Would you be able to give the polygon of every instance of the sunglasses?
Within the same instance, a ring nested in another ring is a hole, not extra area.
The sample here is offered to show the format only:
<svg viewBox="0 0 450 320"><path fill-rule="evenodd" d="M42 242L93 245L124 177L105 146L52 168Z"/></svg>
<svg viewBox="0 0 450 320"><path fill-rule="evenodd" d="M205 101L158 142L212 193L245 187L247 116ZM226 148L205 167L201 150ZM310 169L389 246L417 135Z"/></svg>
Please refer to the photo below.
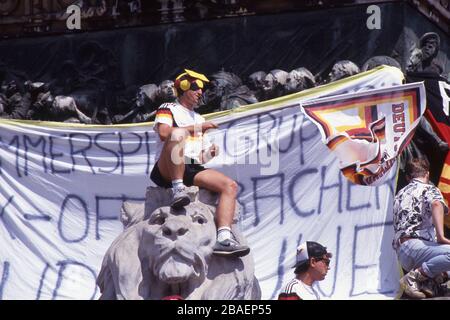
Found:
<svg viewBox="0 0 450 320"><path fill-rule="evenodd" d="M203 81L196 79L198 80L196 80L192 82L191 82L189 90L196 91L199 89L203 89L204 88L204 84Z"/></svg>
<svg viewBox="0 0 450 320"><path fill-rule="evenodd" d="M330 259L324 258L313 258L317 261L322 261L327 265L325 266L329 266L331 261Z"/></svg>

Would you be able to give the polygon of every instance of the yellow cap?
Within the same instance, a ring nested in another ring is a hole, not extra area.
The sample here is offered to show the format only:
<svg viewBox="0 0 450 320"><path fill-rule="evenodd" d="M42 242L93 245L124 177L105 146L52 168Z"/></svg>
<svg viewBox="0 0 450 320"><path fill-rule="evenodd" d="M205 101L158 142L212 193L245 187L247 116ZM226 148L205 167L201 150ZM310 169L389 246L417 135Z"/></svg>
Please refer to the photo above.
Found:
<svg viewBox="0 0 450 320"><path fill-rule="evenodd" d="M198 73L194 71L188 69L184 69L185 72L177 76L176 80L177 80L182 77L186 75L192 78L201 80L205 82L209 82L205 75Z"/></svg>

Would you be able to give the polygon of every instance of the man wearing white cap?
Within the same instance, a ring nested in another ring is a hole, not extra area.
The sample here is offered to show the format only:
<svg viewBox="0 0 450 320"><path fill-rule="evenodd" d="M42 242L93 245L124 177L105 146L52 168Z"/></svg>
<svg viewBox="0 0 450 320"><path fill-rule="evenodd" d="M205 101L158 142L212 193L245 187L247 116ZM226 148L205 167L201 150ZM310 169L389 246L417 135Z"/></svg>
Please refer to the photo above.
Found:
<svg viewBox="0 0 450 320"><path fill-rule="evenodd" d="M320 297L314 287L314 282L324 280L329 268L330 261L332 254L326 251L327 248L316 242L308 241L303 243L297 248L296 263L294 266L296 277L288 282L278 297L279 300L320 300Z"/></svg>

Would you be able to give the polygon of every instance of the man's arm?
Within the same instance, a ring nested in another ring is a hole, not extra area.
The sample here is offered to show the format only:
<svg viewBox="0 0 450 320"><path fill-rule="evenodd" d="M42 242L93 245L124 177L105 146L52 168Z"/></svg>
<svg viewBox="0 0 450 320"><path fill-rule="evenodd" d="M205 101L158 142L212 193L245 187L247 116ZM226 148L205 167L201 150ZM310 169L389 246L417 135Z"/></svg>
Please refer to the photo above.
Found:
<svg viewBox="0 0 450 320"><path fill-rule="evenodd" d="M211 122L204 122L204 123L197 125L192 125L184 127L174 127L167 125L169 124L162 123L158 123L157 125L157 129L159 136L162 141L165 141L171 134L174 129L184 129L188 131L191 135L197 132L202 132L202 133L212 128L217 128L217 125Z"/></svg>
<svg viewBox="0 0 450 320"><path fill-rule="evenodd" d="M219 154L219 148L217 145L213 144L206 150L204 150L200 153L200 157L199 157L202 164L204 164L208 162Z"/></svg>
<svg viewBox="0 0 450 320"><path fill-rule="evenodd" d="M450 244L450 240L445 237L444 232L444 207L442 203L438 200L434 200L431 205L432 207L432 219L436 232L436 234L437 242L443 244Z"/></svg>
<svg viewBox="0 0 450 320"><path fill-rule="evenodd" d="M161 141L165 141L171 134L173 127L168 125L169 124L162 123L158 123L157 126L157 131Z"/></svg>

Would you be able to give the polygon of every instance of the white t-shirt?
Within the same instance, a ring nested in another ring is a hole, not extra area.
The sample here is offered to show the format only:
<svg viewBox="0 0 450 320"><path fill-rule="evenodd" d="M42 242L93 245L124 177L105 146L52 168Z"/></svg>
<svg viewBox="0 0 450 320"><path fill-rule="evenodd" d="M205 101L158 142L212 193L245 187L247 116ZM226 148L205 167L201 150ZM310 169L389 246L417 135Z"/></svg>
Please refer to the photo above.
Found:
<svg viewBox="0 0 450 320"><path fill-rule="evenodd" d="M158 133L158 124L161 123L166 124L172 127L186 127L192 125L198 125L206 121L201 115L194 111L188 109L183 106L177 101L173 103L163 103L158 109L156 113L154 125L154 130ZM203 136L200 126L197 136L192 135L187 138L184 151L185 157L191 158L198 162L200 162L199 156L202 150L207 149L211 144L207 138ZM157 139L155 159L159 159L164 143L164 141Z"/></svg>
<svg viewBox="0 0 450 320"><path fill-rule="evenodd" d="M317 292L314 288L313 286L309 286L304 283L298 279L294 278L287 283L283 291L283 292L288 294L295 293L302 300L320 300L320 297Z"/></svg>

